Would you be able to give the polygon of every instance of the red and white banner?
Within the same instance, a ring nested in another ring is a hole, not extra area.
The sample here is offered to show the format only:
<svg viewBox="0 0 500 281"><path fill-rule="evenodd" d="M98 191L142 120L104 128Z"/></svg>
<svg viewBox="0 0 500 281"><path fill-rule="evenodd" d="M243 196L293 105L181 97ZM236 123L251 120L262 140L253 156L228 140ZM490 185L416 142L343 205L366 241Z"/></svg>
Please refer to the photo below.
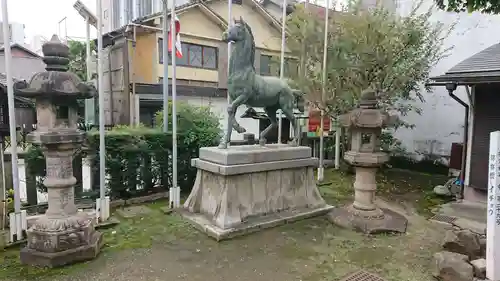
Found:
<svg viewBox="0 0 500 281"><path fill-rule="evenodd" d="M176 55L178 58L182 58L183 57L182 52L181 41L179 31L180 33L180 22L177 16L175 18L175 24L176 40L175 45L176 51ZM171 34L169 31L168 40L168 51L171 52L172 52L172 45ZM170 31L172 31L172 28L170 28Z"/></svg>

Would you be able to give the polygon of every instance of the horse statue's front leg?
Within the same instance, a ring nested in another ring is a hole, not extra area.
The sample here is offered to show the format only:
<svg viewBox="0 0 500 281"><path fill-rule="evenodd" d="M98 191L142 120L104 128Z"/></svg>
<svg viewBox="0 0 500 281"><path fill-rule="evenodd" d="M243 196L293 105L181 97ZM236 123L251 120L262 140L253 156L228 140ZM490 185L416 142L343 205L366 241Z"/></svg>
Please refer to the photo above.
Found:
<svg viewBox="0 0 500 281"><path fill-rule="evenodd" d="M246 131L246 129L239 124L236 119L235 117L233 120L233 125L232 125L234 130L235 130L240 134L245 133Z"/></svg>
<svg viewBox="0 0 500 281"><path fill-rule="evenodd" d="M241 130L241 129L245 130L236 122L235 117L236 112L238 107L242 104L247 100L247 96L243 93L237 97L227 108L228 115L227 126L227 130L225 135L221 141L219 145L220 150L221 149L227 149L227 147L231 140L231 136L233 128L234 127L238 127L234 130L245 132Z"/></svg>

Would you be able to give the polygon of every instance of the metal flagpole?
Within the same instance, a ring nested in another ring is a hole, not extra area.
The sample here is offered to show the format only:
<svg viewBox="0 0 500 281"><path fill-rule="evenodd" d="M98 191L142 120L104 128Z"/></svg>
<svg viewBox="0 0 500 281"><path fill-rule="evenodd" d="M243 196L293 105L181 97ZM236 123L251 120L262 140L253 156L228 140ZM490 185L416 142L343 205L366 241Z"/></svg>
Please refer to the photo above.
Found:
<svg viewBox="0 0 500 281"><path fill-rule="evenodd" d="M168 48L168 0L163 0L163 26L162 24L163 40L162 44L163 50L162 49L163 57L163 125L163 131L168 133L168 114L169 110L168 105L168 62L169 59Z"/></svg>
<svg viewBox="0 0 500 281"><path fill-rule="evenodd" d="M232 1L234 0L228 0L228 27L231 27L233 22L232 19ZM229 41L228 44L227 65L227 72L229 77L230 60L231 54L231 49L232 45L230 44L233 42ZM228 103L229 105L231 101L230 100L229 94L228 93L227 98Z"/></svg>
<svg viewBox="0 0 500 281"><path fill-rule="evenodd" d="M100 202L99 207L100 213L100 217L102 221L106 220L108 215L107 210L108 207L106 203L105 184L105 134L104 97L103 57L103 54L102 49L103 49L102 26L103 25L102 20L102 4L101 0L97 0L97 45L98 52L97 59L98 81L98 88L99 110L99 149L100 177Z"/></svg>
<svg viewBox="0 0 500 281"><path fill-rule="evenodd" d="M328 34L328 24L329 18L330 0L326 0L325 23L324 44L324 48L323 50L324 54L323 58L322 81L321 106L320 121L320 139L319 158L318 177L318 181L322 181L324 177L324 131L323 133L324 127L324 104L326 87L326 83L327 77L326 78L327 60Z"/></svg>
<svg viewBox="0 0 500 281"><path fill-rule="evenodd" d="M177 119L176 112L177 114L176 101L177 97L176 88L176 37L175 20L176 16L175 5L176 0L172 0L171 17L171 33L170 31L172 46L172 110L173 123L172 128L172 136L173 140L172 159L173 178L172 183L173 192L172 193L174 198L169 199L173 208L178 208L180 205L180 189L178 186L177 178L178 174L177 167Z"/></svg>
<svg viewBox="0 0 500 281"><path fill-rule="evenodd" d="M5 171L4 150L4 137L0 137L0 160L2 171L2 187L0 188L3 192L2 191L2 196L1 198L4 203L3 205L1 226L3 231L4 230L6 225L5 221L6 215L7 206L6 201L6 178Z"/></svg>
<svg viewBox="0 0 500 281"><path fill-rule="evenodd" d="M229 79L230 71L230 60L232 47L232 43L233 42L229 41L227 47L228 51L227 56L227 75ZM233 22L232 15L232 1L234 0L228 0L228 28L232 26ZM231 99L229 95L229 88L227 91L227 100L228 106L231 105ZM227 111L227 117L229 120L229 114ZM230 127L233 124L229 124ZM228 146L230 146L230 143L228 143Z"/></svg>
<svg viewBox="0 0 500 281"><path fill-rule="evenodd" d="M86 71L87 81L88 83L91 79L91 72L90 67L91 57L90 52L91 54L90 41L90 19L91 18L87 17L86 22ZM94 109L93 108L94 99L86 99L85 102L85 122L86 124L93 123L94 123L93 117L92 119L93 113L90 111Z"/></svg>
<svg viewBox="0 0 500 281"><path fill-rule="evenodd" d="M284 79L284 68L285 56L284 58L285 53L286 23L286 14L287 0L283 0L282 15L282 29L281 48L280 69L280 79ZM278 143L281 144L282 142L282 114L281 110L279 110L278 115Z"/></svg>
<svg viewBox="0 0 500 281"><path fill-rule="evenodd" d="M11 65L12 67L9 30L8 9L7 0L2 0L3 36L3 41L8 47L4 47L5 57L5 67L7 83L7 90L8 106L9 120L10 138L12 151L11 152L12 174L14 194L14 208L15 212L14 216L14 220L18 240L22 240L22 223L20 195L19 180L17 145L17 139L14 97L12 72ZM12 223L10 227L13 227Z"/></svg>

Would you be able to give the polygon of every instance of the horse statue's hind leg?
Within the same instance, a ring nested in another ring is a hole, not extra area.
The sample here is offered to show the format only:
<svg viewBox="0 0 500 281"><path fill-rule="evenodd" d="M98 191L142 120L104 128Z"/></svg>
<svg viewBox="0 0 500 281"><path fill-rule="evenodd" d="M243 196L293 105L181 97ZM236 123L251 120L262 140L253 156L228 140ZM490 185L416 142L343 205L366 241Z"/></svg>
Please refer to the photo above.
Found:
<svg viewBox="0 0 500 281"><path fill-rule="evenodd" d="M278 108L275 106L271 106L273 107L265 107L264 109L271 123L269 126L262 131L259 137L259 144L263 147L266 143L266 137L269 133L269 132L278 127L278 124L276 116L276 112Z"/></svg>

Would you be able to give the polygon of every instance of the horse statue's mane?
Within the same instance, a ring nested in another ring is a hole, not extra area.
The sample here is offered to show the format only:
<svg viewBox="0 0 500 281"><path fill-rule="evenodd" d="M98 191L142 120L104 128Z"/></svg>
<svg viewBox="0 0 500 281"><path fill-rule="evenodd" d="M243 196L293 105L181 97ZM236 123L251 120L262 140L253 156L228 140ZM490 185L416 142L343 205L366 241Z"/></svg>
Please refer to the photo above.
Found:
<svg viewBox="0 0 500 281"><path fill-rule="evenodd" d="M240 19L241 20L236 20L236 23L242 24L243 25L250 36L251 42L251 53L250 55L252 68L253 68L255 72L255 42L253 33L250 27L244 20Z"/></svg>

